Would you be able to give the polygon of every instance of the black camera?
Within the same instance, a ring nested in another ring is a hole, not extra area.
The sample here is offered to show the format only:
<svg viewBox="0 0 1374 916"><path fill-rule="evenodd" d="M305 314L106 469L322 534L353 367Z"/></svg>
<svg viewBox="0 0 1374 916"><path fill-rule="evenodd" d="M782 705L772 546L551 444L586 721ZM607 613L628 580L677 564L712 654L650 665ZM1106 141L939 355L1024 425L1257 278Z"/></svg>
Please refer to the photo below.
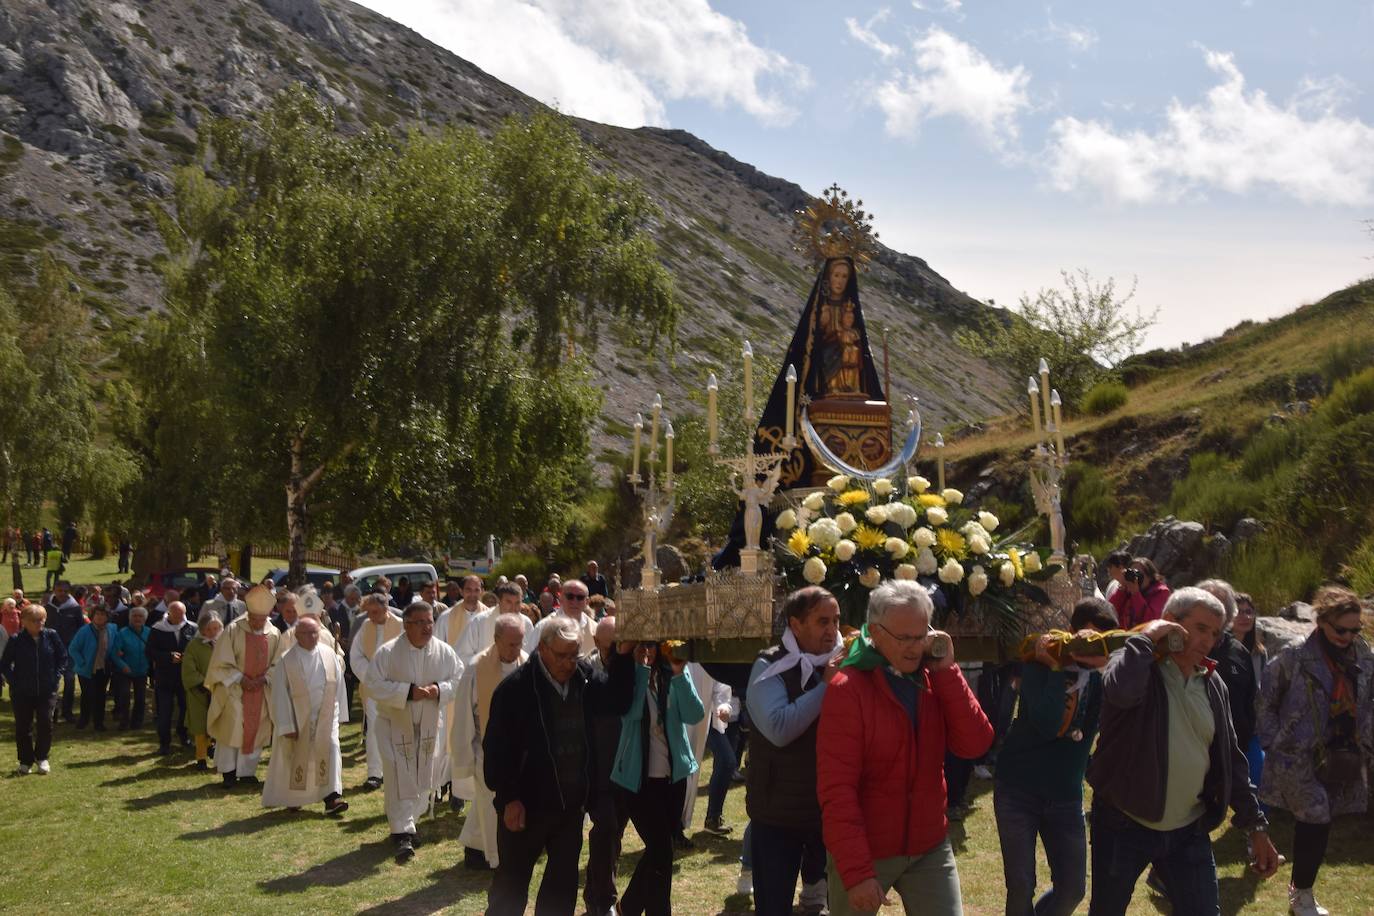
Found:
<svg viewBox="0 0 1374 916"><path fill-rule="evenodd" d="M1142 584L1145 578L1144 572L1133 567L1125 569L1124 578L1128 581L1138 584Z"/></svg>

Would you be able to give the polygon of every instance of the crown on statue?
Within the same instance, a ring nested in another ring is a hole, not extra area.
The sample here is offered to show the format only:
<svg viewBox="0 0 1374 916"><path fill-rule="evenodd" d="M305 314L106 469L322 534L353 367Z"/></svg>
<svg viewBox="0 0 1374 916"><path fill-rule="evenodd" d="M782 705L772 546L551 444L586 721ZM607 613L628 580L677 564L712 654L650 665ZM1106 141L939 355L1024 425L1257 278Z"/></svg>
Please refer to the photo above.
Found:
<svg viewBox="0 0 1374 916"><path fill-rule="evenodd" d="M851 257L857 267L861 267L869 261L876 252L877 233L872 232L869 213L862 210L862 200L852 201L845 190L836 183L828 188L808 208L796 212L796 250L811 259L818 267L828 259L840 257Z"/></svg>

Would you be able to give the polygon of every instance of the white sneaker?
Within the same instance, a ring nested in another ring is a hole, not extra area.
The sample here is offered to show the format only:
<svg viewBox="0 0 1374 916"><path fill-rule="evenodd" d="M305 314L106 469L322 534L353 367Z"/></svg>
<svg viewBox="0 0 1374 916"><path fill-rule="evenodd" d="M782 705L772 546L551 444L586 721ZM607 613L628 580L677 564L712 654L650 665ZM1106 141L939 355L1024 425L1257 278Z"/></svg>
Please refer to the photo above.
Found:
<svg viewBox="0 0 1374 916"><path fill-rule="evenodd" d="M736 893L746 895L752 896L753 891L752 870L742 868L737 880Z"/></svg>
<svg viewBox="0 0 1374 916"><path fill-rule="evenodd" d="M979 764L973 770L973 774L977 779L984 780L989 780L993 779L993 772L985 765Z"/></svg>
<svg viewBox="0 0 1374 916"><path fill-rule="evenodd" d="M1292 916L1329 916L1329 911L1316 903L1312 889L1300 890L1290 884L1288 890L1290 907L1289 911Z"/></svg>
<svg viewBox="0 0 1374 916"><path fill-rule="evenodd" d="M48 759L37 761L37 773L40 775L48 775L51 768Z"/></svg>
<svg viewBox="0 0 1374 916"><path fill-rule="evenodd" d="M799 912L805 914L818 914L825 910L828 902L828 882L823 878L813 883L803 883L799 901Z"/></svg>
<svg viewBox="0 0 1374 916"><path fill-rule="evenodd" d="M29 775L31 771L31 766L20 764L16 770L16 775L22 776Z"/></svg>

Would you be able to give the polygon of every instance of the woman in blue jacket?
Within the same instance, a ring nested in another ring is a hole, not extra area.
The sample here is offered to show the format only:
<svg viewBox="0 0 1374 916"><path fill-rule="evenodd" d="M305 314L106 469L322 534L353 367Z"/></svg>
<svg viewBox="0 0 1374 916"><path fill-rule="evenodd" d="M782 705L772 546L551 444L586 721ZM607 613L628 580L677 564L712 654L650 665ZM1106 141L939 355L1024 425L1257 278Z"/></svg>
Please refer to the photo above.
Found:
<svg viewBox="0 0 1374 916"><path fill-rule="evenodd" d="M665 659L656 643L641 643L636 650L637 663L635 692L629 711L623 716L619 744L611 776L646 847L619 905L623 916L668 916L671 912L672 838L681 816L681 799L671 788L699 769L687 733L687 727L700 721L706 713L690 677L685 674L685 662Z"/></svg>
<svg viewBox="0 0 1374 916"><path fill-rule="evenodd" d="M104 719L107 690L111 675L116 665L117 628L109 622L108 609L103 605L96 605L90 609L90 621L77 632L68 649L72 667L80 683L80 711L77 728L82 729L93 720L95 730L104 732Z"/></svg>
<svg viewBox="0 0 1374 916"><path fill-rule="evenodd" d="M148 667L147 646L149 631L145 624L147 617L147 608L135 607L130 610L129 625L119 630L115 646L115 663L118 674L117 681L116 706L121 730L142 728L145 713ZM131 686L133 695L132 708L129 701Z"/></svg>

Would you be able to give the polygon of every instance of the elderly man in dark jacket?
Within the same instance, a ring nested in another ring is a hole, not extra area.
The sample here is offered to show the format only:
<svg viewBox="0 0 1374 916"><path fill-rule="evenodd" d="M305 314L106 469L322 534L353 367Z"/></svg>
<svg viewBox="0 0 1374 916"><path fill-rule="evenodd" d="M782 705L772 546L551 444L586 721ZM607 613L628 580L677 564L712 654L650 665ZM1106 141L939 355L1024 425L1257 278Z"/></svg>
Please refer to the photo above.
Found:
<svg viewBox="0 0 1374 916"><path fill-rule="evenodd" d="M186 700L181 673L182 658L187 647L197 634L197 626L186 619L186 608L182 601L175 601L168 605L166 616L151 627L147 645L147 651L154 676L157 728L160 742L159 755L171 754L171 738L174 717L180 744L185 747L191 743L185 724Z"/></svg>
<svg viewBox="0 0 1374 916"><path fill-rule="evenodd" d="M495 688L483 745L485 782L493 792L498 819L498 867L489 892L487 916L517 916L525 911L533 868L542 852L548 857L536 904L536 913L571 913L575 911L584 814L598 783L597 717L624 714L632 701L635 682L631 643L619 646L603 673L578 656L581 632L575 620L557 614L540 623L537 654Z"/></svg>
<svg viewBox="0 0 1374 916"><path fill-rule="evenodd" d="M1099 742L1087 776L1093 788L1091 916L1126 913L1138 876L1153 861L1177 916L1220 914L1218 886L1209 833L1221 824L1228 806L1235 811L1234 825L1250 832L1254 871L1267 878L1278 868L1278 855L1267 835L1267 823L1248 778L1248 763L1237 744L1226 688L1207 654L1217 642L1227 614L1215 596L1196 588L1183 588L1171 595L1160 620L1151 622L1111 656L1103 675L1103 704Z"/></svg>
<svg viewBox="0 0 1374 916"><path fill-rule="evenodd" d="M21 630L8 641L0 658L0 678L10 685L15 720L19 775L26 775L32 771L44 776L50 772L49 757L53 734L52 721L60 680L69 667L68 656L63 642L55 631L44 626L47 613L42 606L31 604L24 611ZM36 720L37 743L33 735Z"/></svg>

